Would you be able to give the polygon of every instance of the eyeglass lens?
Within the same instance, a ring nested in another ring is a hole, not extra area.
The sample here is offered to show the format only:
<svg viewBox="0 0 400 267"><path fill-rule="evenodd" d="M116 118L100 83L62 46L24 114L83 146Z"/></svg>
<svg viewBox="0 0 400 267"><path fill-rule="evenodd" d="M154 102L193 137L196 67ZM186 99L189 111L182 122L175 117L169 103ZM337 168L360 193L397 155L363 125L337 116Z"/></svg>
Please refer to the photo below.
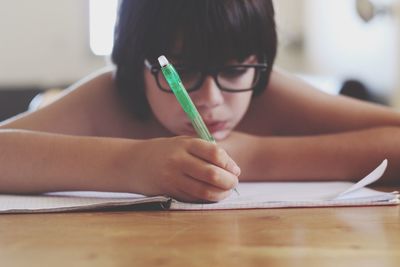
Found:
<svg viewBox="0 0 400 267"><path fill-rule="evenodd" d="M259 78L258 71L255 67L245 66L232 66L230 67L224 68L218 71L215 76L217 80L217 84L220 88L224 89L233 90L244 90L253 88L256 83L257 83ZM199 84L203 82L204 76L201 71L194 70L182 68L177 68L177 71L181 79L183 84L188 91L196 88ZM161 72L158 72L157 78L159 83L160 87L165 90L170 90L167 82Z"/></svg>

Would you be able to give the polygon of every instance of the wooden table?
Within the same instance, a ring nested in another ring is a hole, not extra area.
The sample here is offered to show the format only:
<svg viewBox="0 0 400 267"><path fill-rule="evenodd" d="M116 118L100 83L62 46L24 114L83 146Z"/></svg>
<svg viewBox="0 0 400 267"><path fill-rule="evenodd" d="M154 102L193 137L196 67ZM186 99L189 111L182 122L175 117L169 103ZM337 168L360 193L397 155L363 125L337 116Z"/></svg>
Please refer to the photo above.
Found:
<svg viewBox="0 0 400 267"><path fill-rule="evenodd" d="M381 266L400 266L400 206L380 207L276 209L229 211L124 211L13 215L0 215L0 266L167 266L324 266ZM392 191L400 188L389 188Z"/></svg>

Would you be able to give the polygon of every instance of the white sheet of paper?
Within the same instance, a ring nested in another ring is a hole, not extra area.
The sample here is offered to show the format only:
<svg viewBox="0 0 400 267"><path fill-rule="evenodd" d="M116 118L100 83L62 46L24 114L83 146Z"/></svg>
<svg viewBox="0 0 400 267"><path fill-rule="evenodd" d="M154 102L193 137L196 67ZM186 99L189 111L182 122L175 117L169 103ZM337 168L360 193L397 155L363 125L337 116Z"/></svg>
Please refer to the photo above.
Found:
<svg viewBox="0 0 400 267"><path fill-rule="evenodd" d="M301 206L335 206L358 205L371 205L375 202L383 202L393 200L395 197L393 193L386 193L367 188L362 188L346 195L346 198L340 199L335 199L336 196L350 187L353 184L349 182L303 182L296 183L289 182L285 183L240 183L238 187L240 197L233 193L228 198L217 203L205 204L195 204L173 201L171 205L171 209L186 209L190 210L195 209L227 209L250 208L292 207Z"/></svg>
<svg viewBox="0 0 400 267"><path fill-rule="evenodd" d="M368 185L371 184L381 178L385 171L387 167L387 159L385 159L379 166L364 178L337 196L336 199L339 199L351 192L355 191Z"/></svg>
<svg viewBox="0 0 400 267"><path fill-rule="evenodd" d="M386 201L390 201L399 202L396 199L396 193L385 193L370 189L365 187L381 178L387 166L386 158L380 165L365 177L355 184L350 182L308 182L244 183L240 183L237 189L239 190L240 196L233 194L228 198L218 203L204 204L197 204L183 203L176 201L172 202L171 209L196 209L220 209L243 208L260 208L304 206L329 206L362 205L383 204Z"/></svg>

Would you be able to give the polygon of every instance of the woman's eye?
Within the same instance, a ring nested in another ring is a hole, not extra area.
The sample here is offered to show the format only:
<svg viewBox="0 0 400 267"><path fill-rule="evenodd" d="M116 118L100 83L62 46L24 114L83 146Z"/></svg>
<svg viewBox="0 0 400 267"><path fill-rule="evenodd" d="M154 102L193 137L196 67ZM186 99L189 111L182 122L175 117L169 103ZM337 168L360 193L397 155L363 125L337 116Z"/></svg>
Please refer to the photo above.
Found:
<svg viewBox="0 0 400 267"><path fill-rule="evenodd" d="M235 78L245 74L246 73L248 69L243 67L239 67L237 68L232 68L224 70L220 72L220 76L227 78Z"/></svg>
<svg viewBox="0 0 400 267"><path fill-rule="evenodd" d="M201 74L199 71L191 70L184 70L180 69L182 70L177 70L179 75L180 75L180 78L185 85L186 86L190 86L198 82L201 78Z"/></svg>

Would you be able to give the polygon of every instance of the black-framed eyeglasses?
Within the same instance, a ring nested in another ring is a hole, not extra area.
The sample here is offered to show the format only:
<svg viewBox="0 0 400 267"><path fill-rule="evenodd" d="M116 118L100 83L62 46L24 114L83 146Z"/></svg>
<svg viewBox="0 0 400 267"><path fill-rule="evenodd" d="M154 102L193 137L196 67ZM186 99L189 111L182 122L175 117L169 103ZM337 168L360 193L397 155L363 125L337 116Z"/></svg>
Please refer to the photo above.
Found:
<svg viewBox="0 0 400 267"><path fill-rule="evenodd" d="M208 75L212 76L216 84L221 91L236 93L250 91L254 90L257 86L261 76L266 75L267 65L265 62L260 64L244 64L230 65L218 67L214 67L200 70L189 66L179 65L174 65L175 68L180 76L183 84L188 92L192 92L199 89ZM158 65L153 65L147 60L144 61L145 65L153 75L159 88L160 89L165 92L172 93L172 91L169 87L161 71L161 67Z"/></svg>

